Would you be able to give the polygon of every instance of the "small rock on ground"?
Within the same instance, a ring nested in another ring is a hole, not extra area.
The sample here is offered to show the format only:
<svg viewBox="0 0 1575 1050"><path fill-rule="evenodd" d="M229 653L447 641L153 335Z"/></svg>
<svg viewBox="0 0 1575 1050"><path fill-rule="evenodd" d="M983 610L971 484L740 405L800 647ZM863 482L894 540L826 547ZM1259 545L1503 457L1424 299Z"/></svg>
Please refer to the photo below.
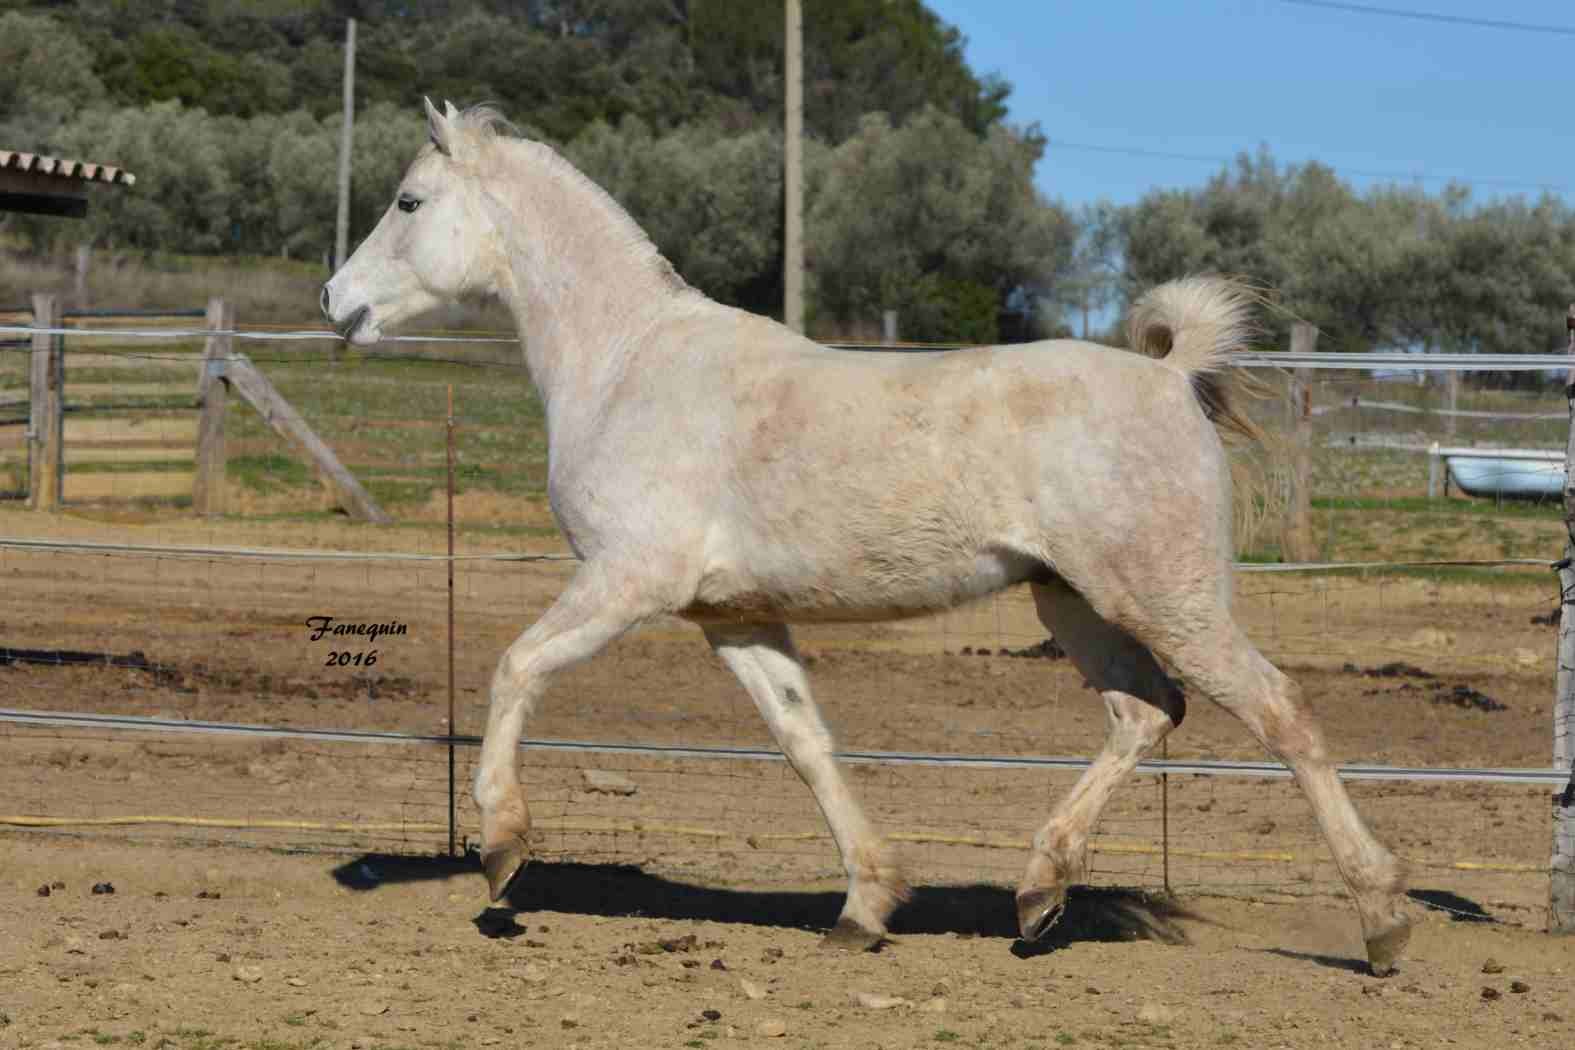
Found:
<svg viewBox="0 0 1575 1050"><path fill-rule="evenodd" d="M582 770L582 778L588 792L625 796L631 796L637 793L638 787L636 783L627 777L617 773L598 770Z"/></svg>
<svg viewBox="0 0 1575 1050"><path fill-rule="evenodd" d="M760 1022L756 1028L756 1034L766 1037L781 1037L787 1035L787 1024L780 1019L772 1018Z"/></svg>

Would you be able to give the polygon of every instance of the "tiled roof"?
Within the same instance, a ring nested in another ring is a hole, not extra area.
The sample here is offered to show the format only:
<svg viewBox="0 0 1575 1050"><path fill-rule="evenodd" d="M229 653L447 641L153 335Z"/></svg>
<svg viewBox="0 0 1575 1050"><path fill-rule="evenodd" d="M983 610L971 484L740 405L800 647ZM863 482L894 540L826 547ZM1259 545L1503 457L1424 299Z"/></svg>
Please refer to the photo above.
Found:
<svg viewBox="0 0 1575 1050"><path fill-rule="evenodd" d="M135 183L135 175L116 167L48 156L0 149L0 171L14 171L42 175L71 180L130 186Z"/></svg>

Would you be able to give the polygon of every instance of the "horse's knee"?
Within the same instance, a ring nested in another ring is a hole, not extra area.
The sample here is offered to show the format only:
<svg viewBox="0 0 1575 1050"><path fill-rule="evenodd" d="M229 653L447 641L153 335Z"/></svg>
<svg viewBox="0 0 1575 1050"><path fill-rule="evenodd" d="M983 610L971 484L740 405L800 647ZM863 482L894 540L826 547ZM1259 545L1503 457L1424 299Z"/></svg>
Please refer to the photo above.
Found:
<svg viewBox="0 0 1575 1050"><path fill-rule="evenodd" d="M1185 714L1185 700L1180 690L1167 680L1163 689L1151 690L1145 695L1116 690L1109 691L1105 695L1114 746L1123 753L1134 750L1145 752L1180 724Z"/></svg>

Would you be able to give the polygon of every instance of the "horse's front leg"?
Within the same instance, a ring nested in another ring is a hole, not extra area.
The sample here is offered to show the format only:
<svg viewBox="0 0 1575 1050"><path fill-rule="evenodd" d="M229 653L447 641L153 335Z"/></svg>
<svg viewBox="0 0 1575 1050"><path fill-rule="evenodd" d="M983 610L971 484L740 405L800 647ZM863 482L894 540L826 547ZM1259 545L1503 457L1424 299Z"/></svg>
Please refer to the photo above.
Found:
<svg viewBox="0 0 1575 1050"><path fill-rule="evenodd" d="M630 575L587 565L580 570L550 609L506 650L493 677L488 718L473 795L482 815L482 863L493 902L499 900L529 858L530 813L518 776L518 746L530 715L534 712L551 674L596 654L616 638L656 611Z"/></svg>
<svg viewBox="0 0 1575 1050"><path fill-rule="evenodd" d="M890 914L910 893L890 848L872 828L834 761L831 737L819 713L787 627L782 624L755 625L711 625L704 628L709 643L746 688L793 768L810 788L827 821L849 877L849 889L840 917L825 942L836 947L867 948L882 940Z"/></svg>

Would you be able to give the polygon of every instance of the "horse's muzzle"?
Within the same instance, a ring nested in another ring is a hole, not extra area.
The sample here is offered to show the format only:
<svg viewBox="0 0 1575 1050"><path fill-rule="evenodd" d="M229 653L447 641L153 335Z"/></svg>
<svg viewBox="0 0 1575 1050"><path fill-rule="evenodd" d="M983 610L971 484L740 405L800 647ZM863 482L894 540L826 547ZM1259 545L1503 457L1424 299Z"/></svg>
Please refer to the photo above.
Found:
<svg viewBox="0 0 1575 1050"><path fill-rule="evenodd" d="M365 305L356 310L341 322L334 323L335 329L344 340L351 341L357 330L370 314L370 308Z"/></svg>

